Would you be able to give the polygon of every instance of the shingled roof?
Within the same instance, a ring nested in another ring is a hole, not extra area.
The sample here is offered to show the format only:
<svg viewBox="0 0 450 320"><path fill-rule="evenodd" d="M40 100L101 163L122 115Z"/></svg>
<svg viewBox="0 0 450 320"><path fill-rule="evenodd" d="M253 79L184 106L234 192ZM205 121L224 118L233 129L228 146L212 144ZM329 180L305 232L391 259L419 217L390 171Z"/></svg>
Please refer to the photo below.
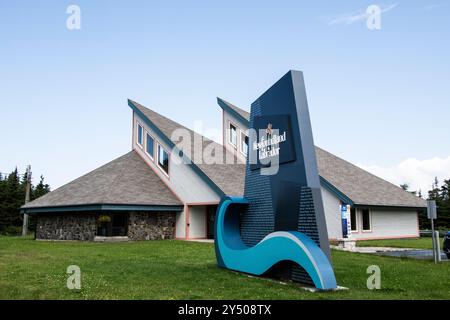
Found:
<svg viewBox="0 0 450 320"><path fill-rule="evenodd" d="M150 109L149 109L134 101L128 101L133 105L155 126L169 139L175 144L180 142L176 137L172 137L172 133L179 128L187 130L191 136L191 150L194 150L194 143L199 141L203 144L200 147L202 151L207 147L211 149L222 151L223 159L233 159L232 163L223 161L220 163L205 164L203 160L196 157L191 157L192 162L216 185L217 185L224 194L237 196L243 194L245 175L245 164L242 163L222 145L215 142L199 134L188 128L161 115Z"/></svg>
<svg viewBox="0 0 450 320"><path fill-rule="evenodd" d="M423 199L412 194L391 183L384 180L316 146L316 156L318 164L319 173L322 179L353 202L353 204L364 206L408 207L411 208L422 208L426 207L426 203ZM218 97L218 102L221 107L238 114L248 122L250 117L249 113L230 103Z"/></svg>
<svg viewBox="0 0 450 320"><path fill-rule="evenodd" d="M34 208L62 207L84 205L99 205L103 204L114 205L157 206L182 206L183 204L148 166L145 162L134 150L81 177L35 200L25 205L20 209L24 210Z"/></svg>

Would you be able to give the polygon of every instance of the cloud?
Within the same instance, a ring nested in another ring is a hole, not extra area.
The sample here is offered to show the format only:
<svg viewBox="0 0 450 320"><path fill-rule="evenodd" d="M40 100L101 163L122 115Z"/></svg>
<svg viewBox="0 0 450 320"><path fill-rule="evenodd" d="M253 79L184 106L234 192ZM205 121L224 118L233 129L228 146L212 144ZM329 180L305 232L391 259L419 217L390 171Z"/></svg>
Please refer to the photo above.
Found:
<svg viewBox="0 0 450 320"><path fill-rule="evenodd" d="M363 21L368 19L369 15L366 11L366 9L356 12L348 14L345 14L335 17L327 19L329 20L328 23L331 27L331 25L344 24L348 25L352 24L356 22ZM390 11L399 5L396 3L385 7L381 7L381 13L385 13Z"/></svg>
<svg viewBox="0 0 450 320"><path fill-rule="evenodd" d="M441 158L437 157L425 160L421 160L410 158L403 161L397 165L390 167L383 167L375 165L370 165L356 164L360 167L388 181L397 185L406 183L410 186L410 190L415 191L421 190L423 195L426 196L431 187L435 177L437 177L442 182L443 179L450 179L450 156L446 158Z"/></svg>

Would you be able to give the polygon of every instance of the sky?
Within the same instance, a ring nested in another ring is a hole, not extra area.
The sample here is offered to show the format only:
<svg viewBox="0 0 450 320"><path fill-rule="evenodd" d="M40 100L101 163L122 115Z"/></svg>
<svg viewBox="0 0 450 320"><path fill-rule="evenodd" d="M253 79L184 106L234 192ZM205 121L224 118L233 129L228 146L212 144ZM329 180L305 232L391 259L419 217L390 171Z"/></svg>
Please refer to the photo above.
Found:
<svg viewBox="0 0 450 320"><path fill-rule="evenodd" d="M221 113L215 98L220 97L248 111L252 102L290 69L304 71L315 144L396 184L407 183L415 190L427 191L436 175L440 180L450 178L450 2L443 0L396 0L379 3L371 1L162 1L44 0L38 1L0 0L0 172L10 172L17 166L21 172L30 163L36 184L41 173L54 189L118 157L131 150L131 110L127 105L127 98L132 99L190 128L200 120L207 131L220 130ZM366 8L376 4L381 12L380 29L368 29ZM80 8L80 29L68 29L66 20L75 21L67 9L71 4Z"/></svg>

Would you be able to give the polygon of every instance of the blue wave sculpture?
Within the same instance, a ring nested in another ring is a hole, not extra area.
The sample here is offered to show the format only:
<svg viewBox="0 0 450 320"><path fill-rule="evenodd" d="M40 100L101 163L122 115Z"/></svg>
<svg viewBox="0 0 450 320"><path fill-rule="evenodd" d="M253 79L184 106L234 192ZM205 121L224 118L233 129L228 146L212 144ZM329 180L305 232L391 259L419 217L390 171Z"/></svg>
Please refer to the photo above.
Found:
<svg viewBox="0 0 450 320"><path fill-rule="evenodd" d="M330 263L324 253L309 237L298 231L279 231L270 233L255 246L249 247L242 242L239 229L239 212L238 208L248 205L248 201L244 198L224 197L218 208L215 228L216 236L215 247L217 259L220 266L226 268L255 275L261 275L278 263L282 261L291 261L298 264L305 269L318 289L329 290L336 288L336 281L333 270Z"/></svg>
<svg viewBox="0 0 450 320"><path fill-rule="evenodd" d="M321 249L307 236L300 232L296 231L281 231L270 233L255 246L249 247L244 244L241 239L239 227L239 209L249 204L246 198L224 197L219 205L216 218L215 227L215 245L216 255L219 266L233 270L247 273L255 275L261 275L278 263L282 261L291 261L299 265L304 268L311 278L314 284L318 289L327 290L335 289L337 286L333 269L328 259Z"/></svg>

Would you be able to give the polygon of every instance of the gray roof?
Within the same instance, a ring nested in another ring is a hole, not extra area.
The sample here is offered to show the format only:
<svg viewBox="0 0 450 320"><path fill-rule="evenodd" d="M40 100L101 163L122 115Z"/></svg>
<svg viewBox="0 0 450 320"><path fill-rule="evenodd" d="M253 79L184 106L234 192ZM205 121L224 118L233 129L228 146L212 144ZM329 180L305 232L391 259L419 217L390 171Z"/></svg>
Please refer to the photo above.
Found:
<svg viewBox="0 0 450 320"><path fill-rule="evenodd" d="M426 206L426 201L404 190L399 187L376 176L316 146L316 154L320 176L357 205L378 206L422 208ZM230 108L248 120L251 117L249 113L226 101L218 98Z"/></svg>
<svg viewBox="0 0 450 320"><path fill-rule="evenodd" d="M179 206L183 204L170 190L134 150L93 171L47 194L23 206L22 209L33 208L54 207L99 204L132 205Z"/></svg>
<svg viewBox="0 0 450 320"><path fill-rule="evenodd" d="M201 149L202 151L207 147L222 152L223 159L233 159L232 163L221 161L218 165L217 163L207 164L202 161L206 158L200 159L193 157L189 157L192 161L213 183L219 187L222 192L228 195L243 195L245 176L245 164L242 163L222 145L215 142L199 134L188 128L161 115L150 109L149 109L134 101L130 100L131 103L144 114L147 119L153 123L161 132L175 144L181 142L176 137L172 138L172 133L176 130L181 128L187 130L191 136L191 150L194 150L194 141L202 141Z"/></svg>
<svg viewBox="0 0 450 320"><path fill-rule="evenodd" d="M404 190L399 187L376 176L316 146L316 153L319 172L320 176L329 182L337 189L353 201L356 205L379 206L406 207L418 208L426 207L426 201Z"/></svg>

